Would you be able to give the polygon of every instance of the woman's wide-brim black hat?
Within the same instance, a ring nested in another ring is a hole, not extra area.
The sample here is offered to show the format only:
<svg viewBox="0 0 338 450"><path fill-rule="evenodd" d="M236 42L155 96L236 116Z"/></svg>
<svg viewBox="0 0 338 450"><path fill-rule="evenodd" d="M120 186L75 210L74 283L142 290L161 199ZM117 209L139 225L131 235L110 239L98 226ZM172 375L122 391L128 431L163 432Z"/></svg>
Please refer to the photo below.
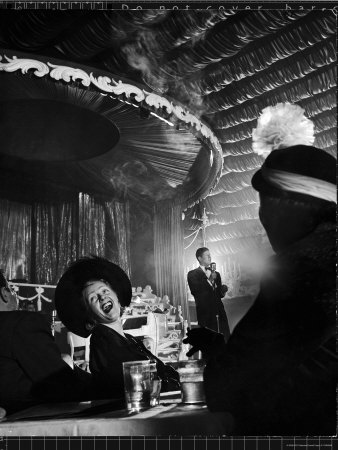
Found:
<svg viewBox="0 0 338 450"><path fill-rule="evenodd" d="M80 258L70 266L62 276L57 285L55 293L55 305L58 316L67 329L77 335L84 337L88 337L91 332L87 329L86 325L88 321L88 310L82 295L83 290L87 281L100 280L104 280L109 284L116 294L121 306L129 306L132 295L132 290L129 278L125 272L117 265L103 258L96 257Z"/></svg>
<svg viewBox="0 0 338 450"><path fill-rule="evenodd" d="M265 160L262 168L255 173L252 179L252 186L258 192L272 195L279 196L286 192L279 189L267 181L264 177L264 168L277 170L321 180L336 185L336 162L335 158L323 150L317 148L312 146L300 145L284 148L272 151ZM310 195L294 192L287 192L287 194L296 200L311 202L319 200Z"/></svg>

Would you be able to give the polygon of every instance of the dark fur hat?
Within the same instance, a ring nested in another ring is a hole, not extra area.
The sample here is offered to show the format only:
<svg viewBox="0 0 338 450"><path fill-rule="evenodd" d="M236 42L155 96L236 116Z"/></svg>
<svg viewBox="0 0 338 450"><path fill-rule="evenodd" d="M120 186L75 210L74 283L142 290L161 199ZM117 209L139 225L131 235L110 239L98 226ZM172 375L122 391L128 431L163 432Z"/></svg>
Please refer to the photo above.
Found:
<svg viewBox="0 0 338 450"><path fill-rule="evenodd" d="M300 145L284 148L272 151L266 159L261 169L256 172L252 179L252 185L254 189L260 192L276 196L286 195L296 200L304 202L322 202L324 201L309 194L286 191L280 189L272 185L264 176L264 169L276 170L320 180L336 185L336 161L334 157L322 150L312 146Z"/></svg>
<svg viewBox="0 0 338 450"><path fill-rule="evenodd" d="M132 292L130 280L124 271L117 265L103 258L94 256L79 259L72 264L70 266L62 276L57 285L55 293L55 305L59 318L70 331L82 337L88 337L91 333L86 327L87 322L89 321L88 310L82 296L82 292L87 282L94 280L104 280L109 284L116 294L121 306L129 306L131 300Z"/></svg>

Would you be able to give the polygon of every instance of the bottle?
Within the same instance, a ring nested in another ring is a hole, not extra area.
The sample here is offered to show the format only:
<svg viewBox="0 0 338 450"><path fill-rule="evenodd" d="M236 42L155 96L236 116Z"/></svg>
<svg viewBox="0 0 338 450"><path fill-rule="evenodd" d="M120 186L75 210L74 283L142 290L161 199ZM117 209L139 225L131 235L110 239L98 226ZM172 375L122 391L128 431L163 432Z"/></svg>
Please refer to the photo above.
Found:
<svg viewBox="0 0 338 450"><path fill-rule="evenodd" d="M175 329L180 330L181 330L183 334L183 325L184 319L182 313L182 309L181 305L178 305L176 312L175 319L176 324Z"/></svg>
<svg viewBox="0 0 338 450"><path fill-rule="evenodd" d="M55 336L55 323L57 315L57 311L56 310L52 310L52 314L51 331L53 336Z"/></svg>
<svg viewBox="0 0 338 450"><path fill-rule="evenodd" d="M189 321L185 320L183 322L183 337L184 339L187 335L188 326L188 322Z"/></svg>
<svg viewBox="0 0 338 450"><path fill-rule="evenodd" d="M187 335L187 332L188 324L187 320L184 320L182 325L183 325L182 333L179 347L178 360L178 361L182 361L187 360L189 359L186 354L189 350L190 348L189 344L187 344L183 343L183 338L184 340Z"/></svg>

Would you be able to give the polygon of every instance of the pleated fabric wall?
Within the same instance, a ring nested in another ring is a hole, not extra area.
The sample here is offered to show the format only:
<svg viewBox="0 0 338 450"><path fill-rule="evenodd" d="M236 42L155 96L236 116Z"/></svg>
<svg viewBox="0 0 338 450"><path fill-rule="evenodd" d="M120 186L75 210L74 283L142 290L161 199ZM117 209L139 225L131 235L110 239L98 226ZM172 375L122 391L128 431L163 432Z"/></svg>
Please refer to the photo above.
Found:
<svg viewBox="0 0 338 450"><path fill-rule="evenodd" d="M9 279L24 279L31 283L50 284L56 284L58 280L68 265L80 256L95 255L105 257L119 265L130 275L130 261L129 250L130 242L129 219L129 202L123 202L98 200L86 194L81 193L68 202L49 203L34 203L30 205L0 199L0 223L1 247L1 268Z"/></svg>
<svg viewBox="0 0 338 450"><path fill-rule="evenodd" d="M157 294L162 297L169 294L170 302L173 306L181 305L184 319L189 320L189 311L187 302L186 283L184 272L184 251L182 218L180 206L172 206L167 203L155 205L154 218L154 252L155 264L156 286Z"/></svg>

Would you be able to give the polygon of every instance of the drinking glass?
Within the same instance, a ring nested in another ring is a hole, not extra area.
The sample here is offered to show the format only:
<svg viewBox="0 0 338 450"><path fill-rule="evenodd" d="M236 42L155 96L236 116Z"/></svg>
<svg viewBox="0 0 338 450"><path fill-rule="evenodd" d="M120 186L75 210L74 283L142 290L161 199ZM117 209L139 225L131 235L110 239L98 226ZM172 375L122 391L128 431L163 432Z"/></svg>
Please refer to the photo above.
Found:
<svg viewBox="0 0 338 450"><path fill-rule="evenodd" d="M161 388L161 380L158 375L157 373L157 369L156 362L150 362L150 383L151 387L150 398L150 404L152 407L158 405L159 403L160 394Z"/></svg>
<svg viewBox="0 0 338 450"><path fill-rule="evenodd" d="M205 366L205 360L187 360L178 362L178 366L177 370L179 374L180 378L181 388L181 393L182 403L191 404L205 403L204 387L203 382L203 373Z"/></svg>
<svg viewBox="0 0 338 450"><path fill-rule="evenodd" d="M123 362L123 371L126 405L127 409L132 412L137 412L150 407L151 392L150 371L150 360L140 361Z"/></svg>

